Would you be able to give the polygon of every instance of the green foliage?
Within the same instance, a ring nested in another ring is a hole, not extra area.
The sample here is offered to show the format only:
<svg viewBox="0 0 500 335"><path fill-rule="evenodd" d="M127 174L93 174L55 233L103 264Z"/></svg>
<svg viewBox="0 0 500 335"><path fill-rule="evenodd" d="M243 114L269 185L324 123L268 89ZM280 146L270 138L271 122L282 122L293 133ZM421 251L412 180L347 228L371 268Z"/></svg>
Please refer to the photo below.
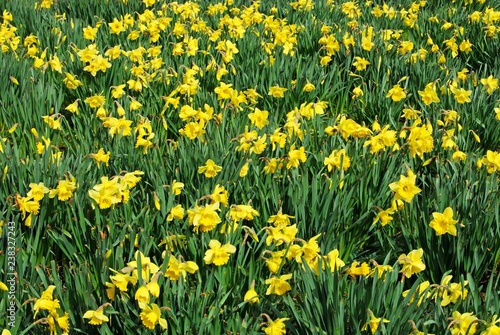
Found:
<svg viewBox="0 0 500 335"><path fill-rule="evenodd" d="M456 325L449 319L458 313L472 313L478 318L476 334L484 331L500 309L499 177L500 118L498 88L489 90L483 80L500 78L498 31L498 1L434 1L424 2L388 1L382 6L374 2L318 1L226 1L221 11L212 13L215 2L174 2L129 0L49 1L9 0L0 3L0 83L0 225L0 279L4 284L12 273L12 244L15 251L15 323L8 323L9 291L0 293L0 326L16 334L64 334L64 322L57 325L49 318L68 316L69 334L279 334L271 329L271 321L283 319L288 334L445 334ZM148 330L138 292L156 279L160 295L149 297L148 306L158 305L168 331L155 324ZM434 212L442 213L450 206L458 233L439 235L430 226ZM413 171L419 191L410 201L402 201L390 186ZM203 232L192 213L218 202L220 223ZM205 260L212 239L235 247L227 262L219 266ZM425 270L405 277L403 254L422 248ZM80 53L93 45L110 66L92 73ZM431 149L418 156L411 152L426 140L413 144L411 132L430 124ZM269 279L291 274L290 289L282 294L268 294ZM90 195L104 185L118 192L109 207ZM59 308L37 309L43 293L54 284L51 299L59 300ZM211 179L199 170L211 158L222 169ZM84 314L101 309L109 321L94 326ZM119 34L112 33L111 23L129 16L135 20ZM430 83L441 101L427 105L421 92ZM260 126L250 120L250 112L268 111L267 124ZM130 121L130 135L124 129L113 134L110 126L117 119ZM111 276L131 274L135 281L120 289ZM398 102L386 94L398 83L406 95ZM29 193L40 182L49 190L38 201ZM58 187L72 181L75 187L67 198L58 196ZM460 103L454 90L461 88L470 92L471 102ZM101 109L91 107L87 99L97 95L106 99ZM228 193L228 204L216 199L215 188L223 186ZM203 134L190 139L187 123L203 128ZM228 99L217 93L224 82L234 89ZM84 37L84 28L98 27L94 42ZM260 302L245 301L245 293L253 287ZM283 98L273 97L269 92L274 87L286 88ZM133 186L124 186L129 172L141 179ZM344 265L331 271L333 250ZM170 263L194 262L183 273ZM159 268L150 276L136 270L143 266ZM327 163L329 156L344 150L337 164ZM355 63L361 57L370 62L366 69L357 69ZM106 52L118 45L122 51L115 60ZM114 97L112 89L125 84L123 97ZM97 160L99 149L111 154L107 162ZM253 146L259 136L267 144L261 152ZM82 83L77 88L67 84L69 74ZM379 218L383 210L392 211L388 223ZM372 48L363 44L373 26ZM194 117L183 117L186 105L197 113ZM172 214L179 204L186 212L179 218ZM227 41L237 49L228 61ZM197 40L197 50L189 55L189 43ZM272 137L279 133L287 139L282 145ZM280 227L278 215L288 215L286 224ZM356 265L364 264L369 272L357 273ZM294 233L276 232L296 224ZM414 43L411 51L403 51L404 42ZM469 53L460 43L467 41L473 44ZM458 150L467 156L463 161L454 157ZM66 109L76 101L78 114ZM376 139L387 131L394 133L380 141ZM239 175L246 163L249 171L245 177ZM132 80L141 82L141 89L134 89ZM182 45L182 54L175 54L176 45ZM184 183L177 194L175 182ZM178 23L187 30L178 34ZM251 88L258 94L252 102ZM177 107L169 98L179 98ZM142 106L132 109L134 100ZM268 171L273 161L277 169ZM443 303L453 293L452 302Z"/></svg>

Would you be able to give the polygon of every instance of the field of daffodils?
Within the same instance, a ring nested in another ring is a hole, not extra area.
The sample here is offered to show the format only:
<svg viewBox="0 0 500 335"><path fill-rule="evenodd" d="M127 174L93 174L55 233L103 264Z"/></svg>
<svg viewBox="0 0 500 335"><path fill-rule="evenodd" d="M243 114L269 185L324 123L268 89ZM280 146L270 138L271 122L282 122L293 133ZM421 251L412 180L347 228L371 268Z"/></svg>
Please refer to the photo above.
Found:
<svg viewBox="0 0 500 335"><path fill-rule="evenodd" d="M0 334L67 334L328 335L401 334L500 335L500 0L345 1L341 0L229 0L217 1L103 0L1 0L0 13Z"/></svg>

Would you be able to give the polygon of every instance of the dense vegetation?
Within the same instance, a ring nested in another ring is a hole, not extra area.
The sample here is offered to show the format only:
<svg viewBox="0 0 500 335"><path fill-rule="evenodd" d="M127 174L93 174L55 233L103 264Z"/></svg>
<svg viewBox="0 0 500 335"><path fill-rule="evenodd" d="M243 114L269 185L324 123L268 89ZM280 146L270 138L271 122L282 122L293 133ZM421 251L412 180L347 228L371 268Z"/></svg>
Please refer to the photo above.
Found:
<svg viewBox="0 0 500 335"><path fill-rule="evenodd" d="M7 0L0 2L0 193L1 207L0 328L4 334L397 334L500 334L500 289L498 269L500 254L500 132L499 65L500 2L483 0L362 2L334 0L262 1L227 0L223 2L132 0Z"/></svg>

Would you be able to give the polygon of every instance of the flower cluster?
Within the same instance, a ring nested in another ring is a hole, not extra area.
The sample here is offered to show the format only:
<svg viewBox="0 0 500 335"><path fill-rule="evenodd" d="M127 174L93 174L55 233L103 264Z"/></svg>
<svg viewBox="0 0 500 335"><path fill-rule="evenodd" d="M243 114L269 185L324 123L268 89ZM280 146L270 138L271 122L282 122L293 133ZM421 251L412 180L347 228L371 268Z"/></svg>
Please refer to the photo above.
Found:
<svg viewBox="0 0 500 335"><path fill-rule="evenodd" d="M128 262L126 267L118 271L111 269L115 274L109 277L112 282L106 282L106 289L108 298L114 302L117 288L121 294L130 290L129 285L131 284L135 290L134 298L141 310L140 314L140 318L144 326L149 329L153 330L158 323L162 329L167 329L167 320L161 317L161 308L150 300L159 297L160 293L160 287L158 281L161 275L160 268L140 251L135 252L135 260ZM102 310L103 309L89 312L88 316L93 316L89 322L99 325L106 321L106 318L102 316L96 320L94 315L97 313L102 314ZM142 283L140 287L136 287L137 283Z"/></svg>
<svg viewBox="0 0 500 335"><path fill-rule="evenodd" d="M37 314L42 311L47 311L42 313L49 313L44 317L35 321L44 325L49 329L51 335L60 333L65 334L69 334L70 325L69 320L69 316L68 312L62 312L60 306L60 301L54 298L54 291L57 287L53 285L51 285L42 293L40 298L34 300L34 304L33 309L35 311L34 316L36 319Z"/></svg>
<svg viewBox="0 0 500 335"><path fill-rule="evenodd" d="M29 183L30 191L23 197L16 193L16 207L21 211L23 220L25 220L25 225L29 227L32 223L33 215L38 215L40 208L40 203L44 198L46 193L51 198L56 198L60 201L69 201L72 197L74 192L77 188L76 178L71 175L63 180L59 180L56 188L50 189L45 186L43 182L37 183Z"/></svg>
<svg viewBox="0 0 500 335"><path fill-rule="evenodd" d="M128 172L122 176L118 176L110 179L107 177L101 177L101 183L94 186L93 189L88 191L89 197L94 200L100 209L106 209L120 203L127 203L130 196L130 191L141 179L140 175L145 174L141 171L135 171L133 172Z"/></svg>
<svg viewBox="0 0 500 335"><path fill-rule="evenodd" d="M248 333L328 332L337 313L348 331L371 333L396 332L412 323L412 334L425 334L418 325L458 334L498 334L498 316L479 305L471 287L496 274L498 242L495 232L500 153L498 137L500 78L494 56L498 50L500 12L495 1L477 0L452 1L443 6L427 1L379 2L375 1L293 0L276 5L262 0L187 1L115 0L112 6L65 1L8 1L0 19L0 54L4 87L0 93L2 112L0 146L2 196L15 208L4 213L25 221L18 239L30 248L16 247L11 256L42 263L24 271L22 297L36 291L48 261L58 266L51 276L61 276L75 295L59 301L53 293L67 294L61 287L50 286L33 305L38 327L46 326L51 334L69 333L69 321L77 331L110 333L140 323L149 331L164 331L181 332L207 321L222 324L224 333L238 333L242 324ZM389 288L417 312L413 321L385 303L375 307L380 283ZM373 285L370 306L363 306L362 314L346 307L345 300L354 303L365 284ZM97 290L84 302L75 301L88 291L78 285L89 282L106 290L108 303ZM474 280L452 282L452 277L466 273ZM446 271L440 284L428 281ZM95 273L97 259L107 273ZM456 260L443 257L448 251L456 253ZM320 289L336 279L335 288Z"/></svg>

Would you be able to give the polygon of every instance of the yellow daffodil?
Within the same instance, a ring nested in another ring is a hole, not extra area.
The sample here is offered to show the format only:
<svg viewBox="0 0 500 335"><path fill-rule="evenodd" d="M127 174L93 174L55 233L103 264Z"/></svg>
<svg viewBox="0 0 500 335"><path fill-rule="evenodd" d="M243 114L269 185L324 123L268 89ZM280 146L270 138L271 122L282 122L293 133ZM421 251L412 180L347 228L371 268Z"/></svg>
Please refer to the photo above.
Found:
<svg viewBox="0 0 500 335"><path fill-rule="evenodd" d="M100 148L96 154L91 154L91 156L96 162L99 168L101 162L106 164L104 165L108 166L109 165L110 151L109 151L106 153L105 153L103 148Z"/></svg>
<svg viewBox="0 0 500 335"><path fill-rule="evenodd" d="M121 202L122 202L121 188L118 179L116 178L109 180L108 177L102 176L100 184L94 185L93 189L88 191L89 197L97 203L101 209L106 209L111 207Z"/></svg>
<svg viewBox="0 0 500 335"><path fill-rule="evenodd" d="M87 104L92 108L95 109L104 106L104 105L106 101L105 97L102 95L95 95L93 96L88 97L83 101Z"/></svg>
<svg viewBox="0 0 500 335"><path fill-rule="evenodd" d="M467 102L471 102L471 98L470 97L472 93L472 90L465 90L464 88L460 88L456 89L457 88L452 88L452 93L453 93L456 100L459 104L463 104Z"/></svg>
<svg viewBox="0 0 500 335"><path fill-rule="evenodd" d="M365 262L361 263L357 261L354 261L351 265L349 269L347 269L347 273L351 276L353 277L360 276L366 276L370 273L370 269L368 263Z"/></svg>
<svg viewBox="0 0 500 335"><path fill-rule="evenodd" d="M268 124L269 124L268 118L269 112L266 110L260 110L259 108L255 108L253 112L248 114L248 116L252 124L261 129Z"/></svg>
<svg viewBox="0 0 500 335"><path fill-rule="evenodd" d="M429 290L426 295L424 293L430 286L430 282L428 281L422 281L418 286L411 297L410 298L409 302L412 303L417 296L419 299L417 305L418 306L420 306L423 301L431 296L431 292ZM407 290L402 292L402 296L406 298L410 291L411 290Z"/></svg>
<svg viewBox="0 0 500 335"><path fill-rule="evenodd" d="M280 268L284 262L284 257L287 252L287 250L281 250L277 251L271 252L271 256L265 260L267 266L270 272L274 274L277 273Z"/></svg>
<svg viewBox="0 0 500 335"><path fill-rule="evenodd" d="M421 189L415 185L416 181L416 177L414 173L409 169L407 169L408 176L401 175L399 181L390 184L389 186L392 191L395 192L394 199L397 200L401 199L408 203L410 203L414 196L421 192Z"/></svg>
<svg viewBox="0 0 500 335"><path fill-rule="evenodd" d="M216 201L215 203L208 205L201 206L195 205L194 208L187 210L188 215L188 219L189 225L194 226L193 230L196 232L200 231L203 232L207 232L213 230L221 220L217 212L219 211L220 203Z"/></svg>
<svg viewBox="0 0 500 335"><path fill-rule="evenodd" d="M258 303L259 301L259 296L257 292L255 290L253 286L254 282L249 289L245 294L244 297L244 301L249 303L251 304Z"/></svg>
<svg viewBox="0 0 500 335"><path fill-rule="evenodd" d="M215 240L210 240L209 244L209 248L205 253L204 260L206 264L213 264L217 266L225 265L229 260L230 254L235 253L237 248L229 243L222 245L219 241Z"/></svg>
<svg viewBox="0 0 500 335"><path fill-rule="evenodd" d="M138 270L141 270L140 275L143 281L149 282L152 276L154 276L160 269L158 265L151 261L150 257L146 257L141 251L136 251L135 254L134 260L127 263L127 268L128 272L132 272L132 277L138 278L139 274ZM141 269L138 268L140 263ZM123 269L122 272L126 272Z"/></svg>
<svg viewBox="0 0 500 335"><path fill-rule="evenodd" d="M295 149L295 145L292 145L288 154L288 156L287 169L294 168L298 167L302 161L303 164L307 159L304 146L302 146L298 149Z"/></svg>
<svg viewBox="0 0 500 335"><path fill-rule="evenodd" d="M128 283L132 283L134 286L137 281L137 277L134 277L129 274L127 274L121 273L111 269L115 274L116 275L110 275L110 279L111 279L113 285L118 288L121 292L127 292L128 290Z"/></svg>
<svg viewBox="0 0 500 335"><path fill-rule="evenodd" d="M269 285L267 291L266 290L266 295L275 294L280 296L291 290L291 285L287 282L292 278L292 274L286 274L279 277L274 276L270 278L265 280L265 284Z"/></svg>
<svg viewBox="0 0 500 335"><path fill-rule="evenodd" d="M122 97L125 93L124 87L127 85L123 84L122 85L112 86L112 89L111 94L114 99L118 99Z"/></svg>
<svg viewBox="0 0 500 335"><path fill-rule="evenodd" d="M39 184L31 183L29 184L30 190L27 194L28 197L32 197L34 201L39 201L43 199L45 194L49 193L50 189L45 186L43 182L37 183Z"/></svg>
<svg viewBox="0 0 500 335"><path fill-rule="evenodd" d="M386 96L386 98L390 98L394 101L396 102L400 101L406 97L406 95L403 89L399 84L395 84L388 92Z"/></svg>
<svg viewBox="0 0 500 335"><path fill-rule="evenodd" d="M79 80L75 78L75 76L67 72L65 74L65 79L63 79L63 83L67 86L66 87L73 90L77 88L82 85L82 82Z"/></svg>
<svg viewBox="0 0 500 335"><path fill-rule="evenodd" d="M425 105L429 105L436 102L436 103L441 101L440 100L435 90L435 84L433 83L428 83L423 91L418 91L418 93L421 97Z"/></svg>
<svg viewBox="0 0 500 335"><path fill-rule="evenodd" d="M174 195L180 195L185 185L185 184L174 179L171 184L171 190Z"/></svg>
<svg viewBox="0 0 500 335"><path fill-rule="evenodd" d="M325 260L328 265L331 272L337 271L344 267L345 265L344 261L339 257L339 250L337 249L332 249L327 255Z"/></svg>
<svg viewBox="0 0 500 335"><path fill-rule="evenodd" d="M350 166L351 164L350 157L346 154L345 149L342 149L338 150L333 150L329 156L324 158L324 165L327 166L328 171L332 171L334 168L340 170L346 171Z"/></svg>
<svg viewBox="0 0 500 335"><path fill-rule="evenodd" d="M372 334L376 334L374 333L379 329L380 325L381 322L385 323L389 323L390 321L386 319L380 318L375 317L375 316L372 311L368 310L368 315L369 313L370 320L365 323L361 329L361 331L363 331L367 329L369 327Z"/></svg>
<svg viewBox="0 0 500 335"><path fill-rule="evenodd" d="M453 275L446 275L442 280L434 296L436 298L441 298L441 302L440 305L444 307L452 303L457 303L458 299L465 300L468 294L468 290L464 287L469 284L467 280L460 283L450 283Z"/></svg>
<svg viewBox="0 0 500 335"><path fill-rule="evenodd" d="M260 216L259 212L249 205L232 205L229 212L229 217L232 221L236 221L237 222L241 220L246 220L251 221L256 216Z"/></svg>
<svg viewBox="0 0 500 335"><path fill-rule="evenodd" d="M282 211L281 207L277 214L273 215L271 215L267 221L268 223L272 223L274 226L278 226L282 224L286 225L287 227L290 223L290 219L296 218L293 216L291 216L287 214L283 214Z"/></svg>
<svg viewBox="0 0 500 335"><path fill-rule="evenodd" d="M104 323L109 321L109 318L105 315L104 314L104 307L110 304L105 304L94 310L89 310L84 313L83 318L87 319L91 319L87 322L92 325L101 325Z"/></svg>
<svg viewBox="0 0 500 335"><path fill-rule="evenodd" d="M134 296L135 300L137 301L139 306L141 309L143 308L149 303L150 299L150 294L148 288L144 285L143 285L137 289Z"/></svg>
<svg viewBox="0 0 500 335"><path fill-rule="evenodd" d="M97 35L98 29L98 27L97 27L88 26L83 28L83 35L84 39L91 40L89 41L94 41Z"/></svg>
<svg viewBox="0 0 500 335"><path fill-rule="evenodd" d="M71 198L78 185L77 185L75 177L71 176L70 179L67 178L63 180L59 180L56 188L49 191L49 197L53 199L56 195L60 201L66 201Z"/></svg>
<svg viewBox="0 0 500 335"><path fill-rule="evenodd" d="M416 156L423 158L424 154L432 151L434 147L434 140L432 135L433 129L430 123L424 126L419 126L420 123L416 121L414 125L411 128L410 133L407 139L410 151L410 155L412 158Z"/></svg>
<svg viewBox="0 0 500 335"><path fill-rule="evenodd" d="M353 95L353 99L358 98L364 95L364 93L362 89L361 90L361 86L359 86L355 87L352 91Z"/></svg>
<svg viewBox="0 0 500 335"><path fill-rule="evenodd" d="M433 219L430 223L429 226L435 230L437 236L439 236L447 233L453 236L457 236L457 231L456 224L458 221L453 219L453 211L451 207L447 207L443 213L436 212L432 213Z"/></svg>
<svg viewBox="0 0 500 335"><path fill-rule="evenodd" d="M491 322L487 323L487 327L484 331L479 334L481 335L499 335L500 333L500 326L499 326L496 324L500 324L500 317L499 319L497 314L493 315L492 320Z"/></svg>
<svg viewBox="0 0 500 335"><path fill-rule="evenodd" d="M35 311L34 318L40 310L45 310L50 312L48 313L54 313L60 308L60 304L58 299L54 299L53 294L54 291L56 287L57 286L51 285L43 292L42 291L41 297L37 299L35 299L35 303L33 309Z"/></svg>
<svg viewBox="0 0 500 335"><path fill-rule="evenodd" d="M274 86L270 87L268 94L269 95L275 98L283 98L284 96L284 94L287 90L288 89L284 88L277 86Z"/></svg>
<svg viewBox="0 0 500 335"><path fill-rule="evenodd" d="M167 217L167 221L171 221L174 219L180 220L184 217L185 213L185 211L182 205L178 204L171 209Z"/></svg>
<svg viewBox="0 0 500 335"><path fill-rule="evenodd" d="M500 152L492 151L487 149L487 153L479 160L478 161L478 168L479 168L484 165L486 166L488 173L493 173L497 171L500 171Z"/></svg>
<svg viewBox="0 0 500 335"><path fill-rule="evenodd" d="M478 318L471 313L470 312L466 313L461 313L455 310L452 314L452 321L449 328L452 335L459 335L472 334L476 333L477 328L478 324L477 322Z"/></svg>
<svg viewBox="0 0 500 335"><path fill-rule="evenodd" d="M408 253L408 255L404 254L399 256L398 261L402 266L401 272L405 277L410 278L413 274L418 273L426 269L426 267L422 260L423 253L423 249L419 248Z"/></svg>
<svg viewBox="0 0 500 335"><path fill-rule="evenodd" d="M392 222L393 218L392 216L395 212L396 210L393 208L389 208L385 210L380 210L375 218L373 222L373 224L375 224L380 221L382 226L384 226L391 222Z"/></svg>
<svg viewBox="0 0 500 335"><path fill-rule="evenodd" d="M199 268L197 264L193 261L189 261L183 262L178 260L174 257L170 255L168 266L165 272L165 277L171 280L179 280L179 278L186 278L187 273L194 274Z"/></svg>
<svg viewBox="0 0 500 335"><path fill-rule="evenodd" d="M392 130L389 130L389 125L386 126L364 143L363 147L370 146L370 153L376 153L388 147L394 146L396 142L396 131Z"/></svg>
<svg viewBox="0 0 500 335"><path fill-rule="evenodd" d="M274 227L265 227L267 234L266 241L266 245L273 243L278 246L284 243L288 244L294 240L298 231L296 224L288 226L282 223Z"/></svg>
<svg viewBox="0 0 500 335"><path fill-rule="evenodd" d="M486 78L482 78L480 81L481 83L487 91L488 94L492 94L492 92L499 88L498 79L493 77L491 74L490 76Z"/></svg>
<svg viewBox="0 0 500 335"><path fill-rule="evenodd" d="M357 71L361 71L365 70L370 63L369 61L361 57L356 56L355 59L354 63L353 61L353 66L355 66Z"/></svg>
<svg viewBox="0 0 500 335"><path fill-rule="evenodd" d="M315 85L311 83L308 80L307 83L304 85L303 90L305 92L311 92L316 89Z"/></svg>
<svg viewBox="0 0 500 335"><path fill-rule="evenodd" d="M163 318L161 318L161 311L157 304L150 304L152 305L147 305L143 308L141 314L140 312L140 317L144 326L149 329L153 330L156 324L159 324L162 329L166 330L168 327L167 321Z"/></svg>
<svg viewBox="0 0 500 335"><path fill-rule="evenodd" d="M115 17L113 21L114 22L108 23L110 34L114 34L119 35L120 33L125 31L125 27L123 26L123 22L118 20Z"/></svg>
<svg viewBox="0 0 500 335"><path fill-rule="evenodd" d="M209 159L208 159L205 164L206 165L201 166L197 169L199 174L204 173L206 178L212 178L216 176L222 169L222 166L218 166L213 160Z"/></svg>
<svg viewBox="0 0 500 335"><path fill-rule="evenodd" d="M66 110L74 114L78 114L78 99L72 103L65 107L65 111Z"/></svg>
<svg viewBox="0 0 500 335"><path fill-rule="evenodd" d="M275 320L269 320L266 326L262 328L265 334L268 335L285 335L286 333L286 327L284 322L290 319L288 318L279 318Z"/></svg>
<svg viewBox="0 0 500 335"><path fill-rule="evenodd" d="M243 178L247 176L249 169L249 164L247 161L242 167L240 170L239 175L239 177Z"/></svg>

